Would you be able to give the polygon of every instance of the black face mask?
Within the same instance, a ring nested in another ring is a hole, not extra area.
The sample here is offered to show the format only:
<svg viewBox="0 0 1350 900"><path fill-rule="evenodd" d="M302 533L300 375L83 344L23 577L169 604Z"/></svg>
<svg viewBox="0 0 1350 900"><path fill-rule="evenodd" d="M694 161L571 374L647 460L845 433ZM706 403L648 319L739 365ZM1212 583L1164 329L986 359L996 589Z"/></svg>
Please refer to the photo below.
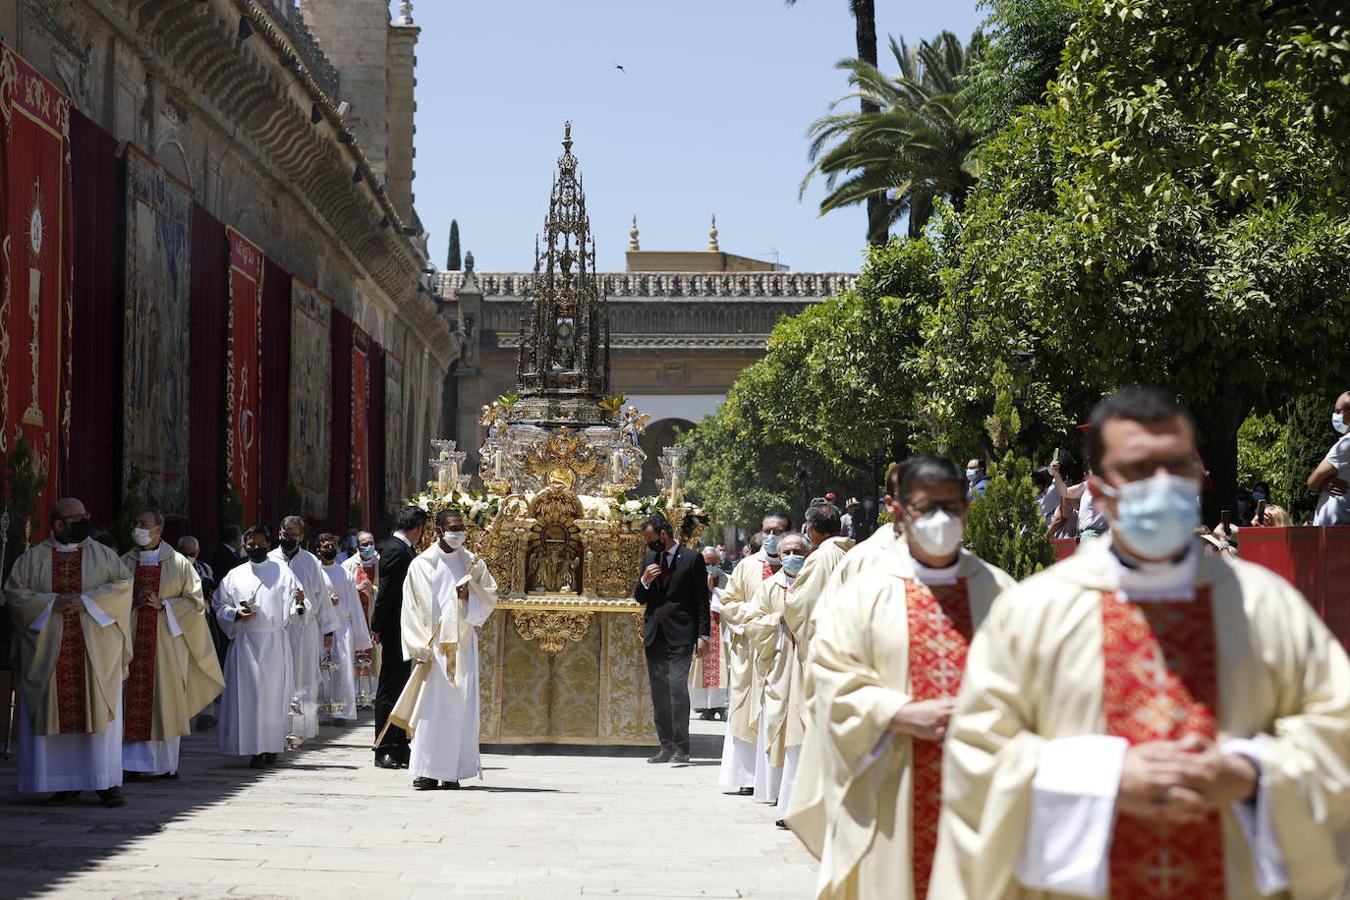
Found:
<svg viewBox="0 0 1350 900"><path fill-rule="evenodd" d="M283 533L279 540L280 547L288 554L294 552L297 548L299 544L298 540Z"/></svg>
<svg viewBox="0 0 1350 900"><path fill-rule="evenodd" d="M81 543L89 537L91 530L91 525L88 519L83 519L66 523L65 531L62 540L68 544L76 544Z"/></svg>
<svg viewBox="0 0 1350 900"><path fill-rule="evenodd" d="M662 553L665 549L664 541L658 540L652 540L654 541L649 541L647 545L650 550L655 553Z"/></svg>
<svg viewBox="0 0 1350 900"><path fill-rule="evenodd" d="M266 560L269 552L266 548L254 547L248 547L246 550L247 555L251 562L260 564Z"/></svg>
<svg viewBox="0 0 1350 900"><path fill-rule="evenodd" d="M337 552L335 548L326 547L320 549L318 556L326 562L331 562L336 558Z"/></svg>

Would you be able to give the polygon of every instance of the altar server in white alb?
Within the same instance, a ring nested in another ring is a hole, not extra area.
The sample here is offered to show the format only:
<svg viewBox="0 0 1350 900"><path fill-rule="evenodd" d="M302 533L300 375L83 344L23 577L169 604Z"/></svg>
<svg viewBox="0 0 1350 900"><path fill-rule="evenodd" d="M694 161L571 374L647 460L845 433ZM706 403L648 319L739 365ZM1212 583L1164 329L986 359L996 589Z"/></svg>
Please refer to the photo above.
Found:
<svg viewBox="0 0 1350 900"><path fill-rule="evenodd" d="M289 627L294 669L294 688L301 712L292 723L292 732L302 738L313 738L319 734L318 707L321 677L320 668L324 651L332 645L332 634L337 628L337 617L332 600L332 594L318 558L302 546L306 535L306 526L303 518L293 515L283 518L278 537L279 545L269 553L273 560L289 568L310 603L306 613L296 618Z"/></svg>
<svg viewBox="0 0 1350 900"><path fill-rule="evenodd" d="M313 617L312 605L285 564L269 557L270 535L262 526L252 526L244 534L248 562L231 570L217 588L214 604L218 621L231 641L225 665L225 689L221 706L219 744L222 754L251 757L250 766L257 769L272 763L285 748L294 692L292 649L286 626L305 616Z"/></svg>
<svg viewBox="0 0 1350 900"><path fill-rule="evenodd" d="M1203 475L1191 421L1172 397L1152 388L1125 388L1103 401L1092 416L1087 452L1093 473L1092 491L1110 520L1110 534L1000 596L972 645L945 747L941 835L929 895L944 898L1053 898L1070 896L1194 900L1261 897L1328 898L1343 896L1350 834L1350 663L1343 648L1299 592L1272 571L1230 557L1205 553L1194 537Z"/></svg>
<svg viewBox="0 0 1350 900"><path fill-rule="evenodd" d="M19 683L18 788L21 793L57 792L53 802L75 803L81 790L96 790L104 806L122 806L122 684L130 658L131 577L114 551L89 539L89 517L81 501L71 498L58 501L51 514L51 532L46 540L19 556L5 585L5 597L14 628L16 675Z"/></svg>
<svg viewBox="0 0 1350 900"><path fill-rule="evenodd" d="M158 511L146 510L133 521L132 538L138 548L123 555L122 562L133 577L133 601L131 617L133 653L125 685L123 768L128 778L177 776L181 738L191 732L191 720L217 697L223 689L223 675L207 621L201 580L193 563L161 540L165 520Z"/></svg>
<svg viewBox="0 0 1350 900"><path fill-rule="evenodd" d="M338 624L329 652L330 666L324 673L324 702L329 705L322 711L325 719L332 721L353 721L357 718L355 657L358 652L371 650L372 643L365 616L355 583L342 564L337 562L339 538L331 533L320 534L317 540L318 557L322 563Z"/></svg>
<svg viewBox="0 0 1350 900"><path fill-rule="evenodd" d="M415 662L414 672L391 718L412 736L409 767L416 789L457 788L462 779L482 776L479 749L479 676L478 631L496 606L496 583L483 560L464 547L467 535L461 512L446 508L434 518L439 537L411 563L405 584L402 617L402 637L404 657Z"/></svg>

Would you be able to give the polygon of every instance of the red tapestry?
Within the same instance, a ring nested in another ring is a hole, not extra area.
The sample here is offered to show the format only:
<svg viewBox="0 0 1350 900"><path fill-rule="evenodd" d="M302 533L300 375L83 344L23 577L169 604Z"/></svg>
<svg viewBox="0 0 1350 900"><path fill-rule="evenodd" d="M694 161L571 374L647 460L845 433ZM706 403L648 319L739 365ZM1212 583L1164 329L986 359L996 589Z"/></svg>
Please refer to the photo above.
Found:
<svg viewBox="0 0 1350 900"><path fill-rule="evenodd" d="M707 689L715 689L723 687L720 676L721 620L719 612L711 611L710 616L710 633L709 648L702 660L702 688Z"/></svg>
<svg viewBox="0 0 1350 900"><path fill-rule="evenodd" d="M962 579L951 585L930 586L908 578L905 582L908 626L910 695L915 702L956 696L960 686L973 629L973 621L966 581ZM942 742L912 739L912 873L916 900L926 897L937 840L942 784Z"/></svg>
<svg viewBox="0 0 1350 900"><path fill-rule="evenodd" d="M1131 745L1157 740L1177 740L1194 733L1214 740L1217 734L1218 675L1216 642L1210 593L1204 588L1192 602L1130 603L1108 593L1102 597L1104 676L1104 709L1108 734L1126 738ZM1116 897L1184 898L1198 900L1225 897L1222 824L1216 811L1198 824L1173 826L1120 814L1116 823L1110 858L1110 895Z"/></svg>
<svg viewBox="0 0 1350 900"><path fill-rule="evenodd" d="M34 468L47 479L34 514L42 522L64 487L61 476L68 452L73 325L71 283L73 244L69 100L8 46L0 43L0 114L3 118L4 138L0 143L0 205L3 209L3 243L0 264L3 288L0 298L0 457L10 454L21 434L32 449Z"/></svg>
<svg viewBox="0 0 1350 900"><path fill-rule="evenodd" d="M227 228L230 250L228 331L226 357L226 444L227 478L237 492L245 522L256 522L259 512L259 481L261 470L261 291L264 258L261 249L232 229Z"/></svg>
<svg viewBox="0 0 1350 900"><path fill-rule="evenodd" d="M370 496L367 451L369 446L370 360L370 340L363 330L353 324L353 345L351 375L350 479L351 502L360 505L360 527L367 530L370 526L372 501Z"/></svg>
<svg viewBox="0 0 1350 900"><path fill-rule="evenodd" d="M54 673L54 682L57 698L58 733L88 733L87 712L87 652L83 633L82 610L76 609L64 613L62 638ZM71 552L52 552L51 590L57 594L81 594L83 590L82 565L82 548Z"/></svg>
<svg viewBox="0 0 1350 900"><path fill-rule="evenodd" d="M124 742L143 742L152 740L154 704L154 683L159 613L147 604L136 609L133 639L133 656L126 681L125 706ZM133 595L138 597L144 590L159 594L162 566L156 565L137 565L135 569Z"/></svg>

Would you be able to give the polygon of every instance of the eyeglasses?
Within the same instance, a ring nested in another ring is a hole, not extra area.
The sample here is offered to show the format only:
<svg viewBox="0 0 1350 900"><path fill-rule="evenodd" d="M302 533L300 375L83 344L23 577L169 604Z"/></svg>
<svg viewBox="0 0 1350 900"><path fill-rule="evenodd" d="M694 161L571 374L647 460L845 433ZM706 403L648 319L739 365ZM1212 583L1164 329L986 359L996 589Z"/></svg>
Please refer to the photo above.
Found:
<svg viewBox="0 0 1350 900"><path fill-rule="evenodd" d="M936 502L923 506L909 506L905 507L912 516L916 518L922 517L935 511L940 510L953 517L958 517L965 507L964 503L954 501L950 502Z"/></svg>

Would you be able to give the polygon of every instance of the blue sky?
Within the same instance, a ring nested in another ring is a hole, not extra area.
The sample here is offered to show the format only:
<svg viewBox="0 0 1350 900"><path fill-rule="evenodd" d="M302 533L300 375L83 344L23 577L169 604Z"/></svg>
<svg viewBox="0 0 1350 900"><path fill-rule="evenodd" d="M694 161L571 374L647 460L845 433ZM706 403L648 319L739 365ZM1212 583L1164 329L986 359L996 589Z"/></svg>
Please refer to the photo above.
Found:
<svg viewBox="0 0 1350 900"><path fill-rule="evenodd" d="M855 52L847 0L801 0L792 8L777 0L625 0L514 0L495 3L419 0L413 14L422 30L418 48L416 204L429 232L432 259L443 267L450 219L458 219L463 249L473 251L479 271L521 271L532 267L534 239L541 227L564 120L571 119L602 271L622 271L632 214L638 215L643 250L684 250L706 248L710 214L716 213L723 251L778 260L796 271L855 271L860 264L865 217L859 208L817 216L820 183L799 201L798 186L807 169L805 130L847 86L833 63ZM878 22L883 70L892 71L886 33L915 42L948 28L965 38L981 19L976 0L878 0Z"/></svg>

